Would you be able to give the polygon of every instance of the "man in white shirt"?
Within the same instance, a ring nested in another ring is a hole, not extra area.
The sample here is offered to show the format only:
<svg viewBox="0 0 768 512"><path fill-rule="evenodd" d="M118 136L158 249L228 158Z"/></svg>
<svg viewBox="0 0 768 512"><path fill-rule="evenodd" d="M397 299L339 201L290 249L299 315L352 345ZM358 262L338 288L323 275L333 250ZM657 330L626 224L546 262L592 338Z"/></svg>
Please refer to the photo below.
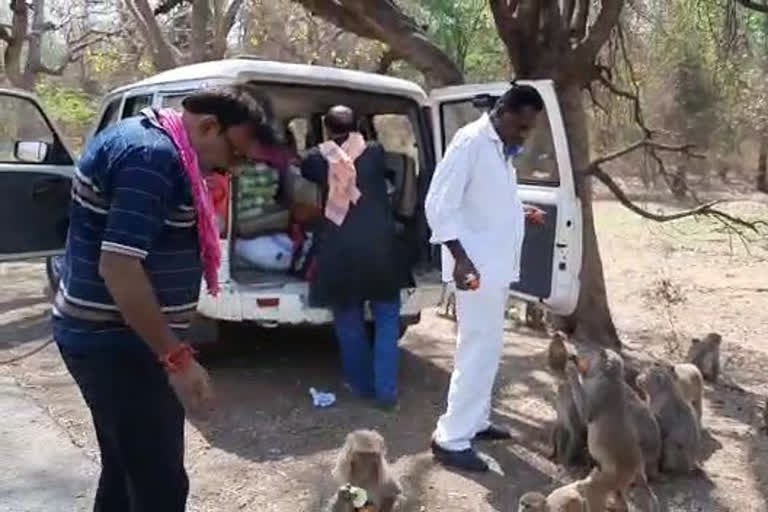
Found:
<svg viewBox="0 0 768 512"><path fill-rule="evenodd" d="M471 447L471 440L497 440L511 438L509 431L490 423L491 394L503 347L504 315L510 284L518 281L526 216L533 223L543 223L543 212L537 208L523 205L518 195L516 171L511 162L534 127L538 115L544 107L540 94L531 86L513 85L496 103L491 112L462 128L455 134L434 174L426 200L426 216L432 232L431 243L442 244L443 280L455 282L458 330L454 367L449 388L447 410L439 420L433 436L432 450L436 459L446 465L470 471L488 471L488 466Z"/></svg>

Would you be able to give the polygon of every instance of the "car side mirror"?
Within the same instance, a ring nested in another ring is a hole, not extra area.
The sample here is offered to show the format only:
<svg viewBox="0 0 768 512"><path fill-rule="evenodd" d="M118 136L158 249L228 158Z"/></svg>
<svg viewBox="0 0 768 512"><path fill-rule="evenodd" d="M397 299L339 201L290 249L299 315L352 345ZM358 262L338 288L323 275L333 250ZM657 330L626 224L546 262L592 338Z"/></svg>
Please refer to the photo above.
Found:
<svg viewBox="0 0 768 512"><path fill-rule="evenodd" d="M45 161L49 150L49 146L47 143L39 141L16 141L14 148L14 156L18 161L26 163L41 163Z"/></svg>

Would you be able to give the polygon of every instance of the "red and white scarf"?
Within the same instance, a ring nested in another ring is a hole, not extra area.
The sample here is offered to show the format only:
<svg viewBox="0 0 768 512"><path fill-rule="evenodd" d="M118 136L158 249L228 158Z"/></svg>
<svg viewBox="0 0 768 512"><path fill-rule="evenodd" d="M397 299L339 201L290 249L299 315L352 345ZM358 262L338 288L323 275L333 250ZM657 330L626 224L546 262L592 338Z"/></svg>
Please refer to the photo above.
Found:
<svg viewBox="0 0 768 512"><path fill-rule="evenodd" d="M361 198L361 193L357 187L357 176L354 162L365 150L366 144L362 135L354 131L340 146L332 140L326 141L319 145L319 150L328 163L328 197L325 210L325 216L337 225L341 225L345 219L351 204L355 204Z"/></svg>
<svg viewBox="0 0 768 512"><path fill-rule="evenodd" d="M182 119L182 114L172 109L162 109L157 114L157 119L161 127L172 140L177 150L186 176L190 186L197 220L198 237L203 274L206 284L208 293L213 296L217 296L220 289L218 279L218 271L221 261L221 249L219 243L219 231L211 196L205 180L199 167L198 155L192 146Z"/></svg>

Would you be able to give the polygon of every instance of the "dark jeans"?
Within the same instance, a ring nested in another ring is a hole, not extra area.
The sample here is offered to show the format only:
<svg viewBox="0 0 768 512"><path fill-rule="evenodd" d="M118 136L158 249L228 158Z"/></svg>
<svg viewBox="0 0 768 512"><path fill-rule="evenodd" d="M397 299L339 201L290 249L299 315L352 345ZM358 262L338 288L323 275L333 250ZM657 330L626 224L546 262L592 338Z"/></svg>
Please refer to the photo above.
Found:
<svg viewBox="0 0 768 512"><path fill-rule="evenodd" d="M60 347L65 364L78 385L91 412L100 448L102 468L94 508L94 512L184 512L189 484L184 465L184 411L168 382L165 372L149 350L129 350L73 352L65 347Z"/></svg>
<svg viewBox="0 0 768 512"><path fill-rule="evenodd" d="M371 306L375 327L372 351L370 340L365 326L364 303L334 308L334 326L341 353L342 367L346 380L356 392L365 397L373 397L385 402L395 402L397 397L398 348L400 303L399 298L392 301L372 301Z"/></svg>

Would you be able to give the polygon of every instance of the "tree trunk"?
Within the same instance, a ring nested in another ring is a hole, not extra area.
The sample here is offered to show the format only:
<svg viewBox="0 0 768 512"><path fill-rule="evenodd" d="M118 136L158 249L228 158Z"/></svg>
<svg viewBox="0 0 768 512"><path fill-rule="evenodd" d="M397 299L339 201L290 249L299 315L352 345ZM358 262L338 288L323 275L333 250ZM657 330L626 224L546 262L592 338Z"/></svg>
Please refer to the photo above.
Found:
<svg viewBox="0 0 768 512"><path fill-rule="evenodd" d="M613 348L620 348L621 344L612 318L608 303L602 261L599 250L592 205L592 179L576 170L586 169L590 161L587 119L581 89L575 86L567 86L559 89L560 102L568 138L577 191L581 202L583 239L582 265L580 276L580 294L576 310L571 316L557 319L556 326L572 335L580 341Z"/></svg>
<svg viewBox="0 0 768 512"><path fill-rule="evenodd" d="M193 4L191 16L191 43L190 58L191 62L202 62L207 60L209 35L208 28L211 18L211 8L209 0L195 0Z"/></svg>
<svg viewBox="0 0 768 512"><path fill-rule="evenodd" d="M768 135L763 135L761 138L759 153L758 157L757 174L756 184L757 190L764 193L768 193L768 177L767 173L768 155Z"/></svg>

